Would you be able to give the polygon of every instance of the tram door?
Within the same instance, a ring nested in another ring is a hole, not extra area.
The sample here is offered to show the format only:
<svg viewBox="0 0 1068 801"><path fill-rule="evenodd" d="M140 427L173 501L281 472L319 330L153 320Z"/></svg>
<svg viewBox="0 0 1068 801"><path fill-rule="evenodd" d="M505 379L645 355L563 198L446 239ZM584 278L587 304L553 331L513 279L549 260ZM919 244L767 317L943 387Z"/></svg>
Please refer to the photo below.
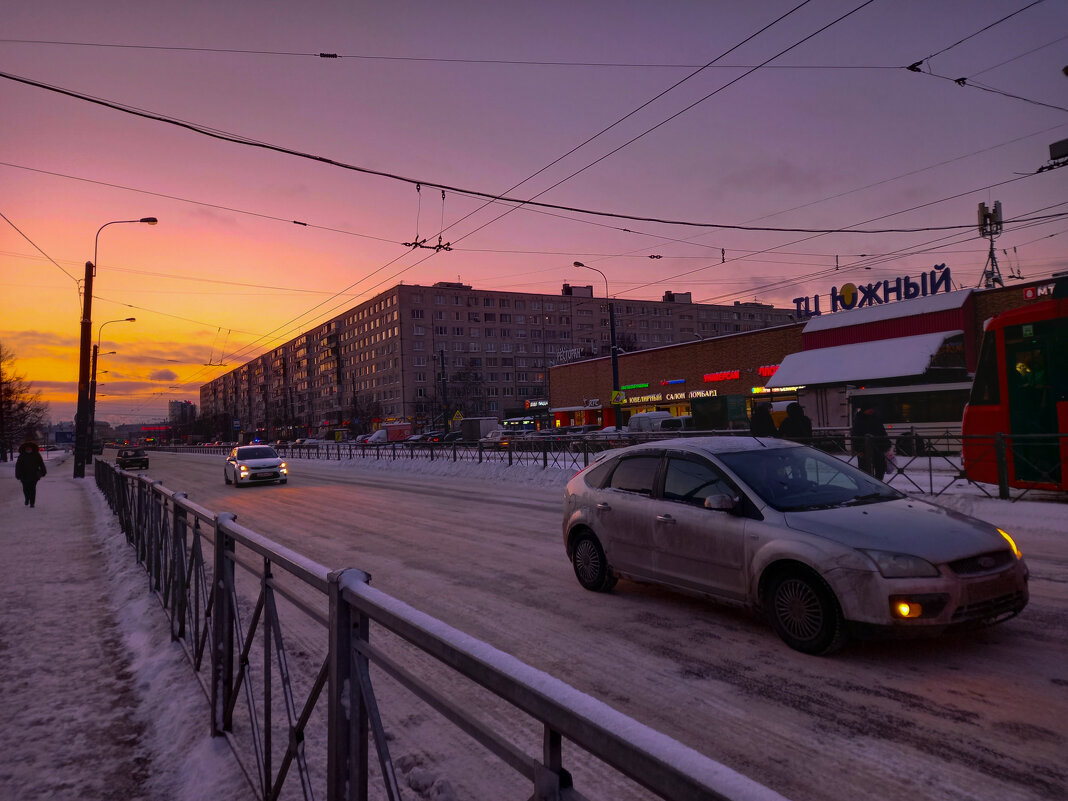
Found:
<svg viewBox="0 0 1068 801"><path fill-rule="evenodd" d="M1066 340L1063 321L1053 320L1010 326L1005 329L1005 348L1009 414L1014 470L1016 480L1061 483L1062 471L1058 433L1057 402L1063 399L1063 377Z"/></svg>

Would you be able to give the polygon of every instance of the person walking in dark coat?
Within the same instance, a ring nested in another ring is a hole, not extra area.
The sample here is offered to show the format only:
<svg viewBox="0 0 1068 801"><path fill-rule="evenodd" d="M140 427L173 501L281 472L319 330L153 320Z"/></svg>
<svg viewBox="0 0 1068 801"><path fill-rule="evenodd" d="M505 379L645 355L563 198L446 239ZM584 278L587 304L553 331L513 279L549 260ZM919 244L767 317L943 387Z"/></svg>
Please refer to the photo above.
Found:
<svg viewBox="0 0 1068 801"><path fill-rule="evenodd" d="M862 400L851 427L852 450L858 456L858 467L881 481L886 473L887 463L886 454L891 444L884 427L876 412L874 404L871 400Z"/></svg>
<svg viewBox="0 0 1068 801"><path fill-rule="evenodd" d="M770 404L766 403L758 403L754 408L750 422L750 430L753 437L774 437L776 434L776 428L772 417Z"/></svg>
<svg viewBox="0 0 1068 801"><path fill-rule="evenodd" d="M803 408L799 402L792 402L787 406L786 415L778 429L778 436L787 439L805 444L812 444L812 424L810 418L804 414Z"/></svg>
<svg viewBox="0 0 1068 801"><path fill-rule="evenodd" d="M36 444L32 442L26 442L20 447L15 469L15 478L22 483L25 502L31 508L35 506L36 494L36 488L38 481L46 475L45 464Z"/></svg>

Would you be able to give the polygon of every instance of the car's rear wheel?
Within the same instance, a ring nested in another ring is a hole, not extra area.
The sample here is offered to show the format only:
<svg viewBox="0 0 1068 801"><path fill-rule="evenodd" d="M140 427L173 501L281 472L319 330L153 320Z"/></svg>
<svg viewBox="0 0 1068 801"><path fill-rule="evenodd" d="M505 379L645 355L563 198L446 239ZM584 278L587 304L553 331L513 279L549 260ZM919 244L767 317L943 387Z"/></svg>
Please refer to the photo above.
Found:
<svg viewBox="0 0 1068 801"><path fill-rule="evenodd" d="M585 588L592 591L603 592L610 590L616 584L616 577L609 568L603 548L597 538L592 533L583 533L578 536L574 543L572 550L572 562L578 582Z"/></svg>
<svg viewBox="0 0 1068 801"><path fill-rule="evenodd" d="M802 570L781 573L774 577L769 586L765 605L775 631L792 648L804 653L816 655L827 654L841 647L845 640L845 627L839 603L830 587L817 574Z"/></svg>

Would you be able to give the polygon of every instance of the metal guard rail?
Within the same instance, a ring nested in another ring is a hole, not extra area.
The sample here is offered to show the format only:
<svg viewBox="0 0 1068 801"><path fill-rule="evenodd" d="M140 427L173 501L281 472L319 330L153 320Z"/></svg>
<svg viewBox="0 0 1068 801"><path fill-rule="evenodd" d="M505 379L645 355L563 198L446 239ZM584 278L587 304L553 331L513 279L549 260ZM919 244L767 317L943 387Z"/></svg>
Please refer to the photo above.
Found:
<svg viewBox="0 0 1068 801"><path fill-rule="evenodd" d="M979 446L980 458L996 463L999 478L996 490L988 490L985 484L971 480L961 464L962 436L959 430L925 430L918 431L893 431L894 447L883 481L907 493L939 496L957 484L967 484L984 495L1015 501L1045 491L1042 484L1061 483L1057 478L1068 466L1058 459L1048 464L1032 464L1022 448L1012 447L1034 441L1065 440L1067 435L1003 435L968 437ZM443 443L367 445L353 442L323 443L315 447L275 446L287 458L315 458L327 460L440 460L484 464L529 466L577 471L587 466L603 451L654 439L663 440L683 436L717 435L748 436L748 430L728 430L619 434L610 439L564 436L537 441L514 440L504 448L488 448L478 444ZM872 446L854 446L847 428L815 429L812 437L804 442L857 466L859 453ZM1027 464L1041 480L1009 484L1007 478L1007 454L1010 450L1019 464ZM184 453L226 454L229 448L215 446L165 446L156 450Z"/></svg>
<svg viewBox="0 0 1068 801"><path fill-rule="evenodd" d="M304 799L313 799L323 783L327 801L368 801L370 772L369 743L374 742L382 786L390 801L402 798L369 669L372 663L532 783L531 801L585 801L563 763L563 738L660 797L674 801L786 801L780 795L536 669L369 586L370 576L355 568L331 570L236 523L231 513L213 513L155 482L96 459L93 473L171 622L172 639L181 643L199 677L207 666L211 693L211 735L227 737L259 799L278 799L294 767ZM371 642L371 623L395 635L524 713L542 727L542 754L532 757ZM289 668L278 604L280 600L326 627L326 655L304 699L297 699ZM319 704L325 704L325 781L317 781L305 750L305 735ZM254 574L260 589L249 623L243 625L236 579L238 565ZM251 770L239 754L249 748L233 735L240 694L244 693L245 744L250 740L256 767ZM328 604L327 616L284 586L279 571ZM275 720L275 689L281 689L286 720ZM259 671L253 669L250 657L257 637L263 660ZM277 728L281 730L283 749L272 742Z"/></svg>

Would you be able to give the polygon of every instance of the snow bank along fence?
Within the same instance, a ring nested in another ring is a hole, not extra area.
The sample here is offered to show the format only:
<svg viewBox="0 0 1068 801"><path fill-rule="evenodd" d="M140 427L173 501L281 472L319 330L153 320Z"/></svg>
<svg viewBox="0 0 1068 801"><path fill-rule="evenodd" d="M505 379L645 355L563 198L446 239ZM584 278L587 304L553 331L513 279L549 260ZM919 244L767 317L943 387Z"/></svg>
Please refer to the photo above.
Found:
<svg viewBox="0 0 1068 801"><path fill-rule="evenodd" d="M976 458L996 465L997 485L973 482L962 467L961 452L964 439L958 430L924 430L920 433L913 430L893 430L888 433L893 444L884 481L904 492L939 496L957 484L971 484L979 493L1017 501L1043 484L1063 484L1063 473L1068 467L1059 457L1048 458L1048 453L1060 454L1064 446L1047 447L1054 439L1063 443L1066 435L988 435L966 438L976 444ZM700 435L749 436L745 430L703 431L610 434L608 435L520 437L497 449L469 443L392 443L369 445L354 442L322 443L312 447L275 446L286 458L315 458L327 460L439 460L500 465L523 465L577 471L588 465L602 451L650 440ZM815 430L812 438L804 442L856 465L859 451L872 450L873 442L853 443L848 429L828 428ZM1018 466L1025 466L1033 481L1009 484L1008 459L1010 455ZM183 446L159 448L168 451L224 454L230 449L217 446Z"/></svg>
<svg viewBox="0 0 1068 801"><path fill-rule="evenodd" d="M380 706L395 697L373 688L371 666L433 709L533 786L532 801L581 801L586 798L574 784L580 774L595 788L598 775L621 774L664 800L785 801L780 795L559 681L371 587L367 573L357 569L330 570L238 524L232 514L211 512L155 481L119 469L98 458L94 475L170 620L172 640L181 642L198 676L210 686L210 729L213 736L226 736L259 799L323 797L331 801L364 801L369 798L369 778L377 780L391 801L403 798ZM510 709L509 720L520 719L511 739L496 732L475 714L475 705L456 699L461 684ZM306 636L307 626L282 627L295 619L319 623L311 629L325 634L322 661L287 643ZM239 576L258 592L254 605L238 590ZM512 742L525 738L542 746L537 757ZM571 764L575 777L564 767L565 739ZM371 741L376 749L376 765L368 760ZM447 677L435 684L434 669ZM418 673L419 664L434 670Z"/></svg>

